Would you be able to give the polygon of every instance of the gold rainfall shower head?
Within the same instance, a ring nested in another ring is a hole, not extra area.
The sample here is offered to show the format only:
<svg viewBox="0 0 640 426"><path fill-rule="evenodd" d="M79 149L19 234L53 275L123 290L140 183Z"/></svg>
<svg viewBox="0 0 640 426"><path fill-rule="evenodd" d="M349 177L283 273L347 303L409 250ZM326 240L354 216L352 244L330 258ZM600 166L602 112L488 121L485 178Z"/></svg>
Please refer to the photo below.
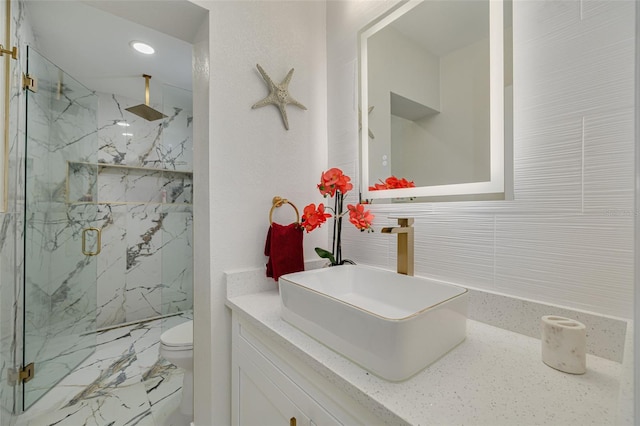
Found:
<svg viewBox="0 0 640 426"><path fill-rule="evenodd" d="M145 104L141 104L133 107L126 108L126 110L145 119L145 120L152 121L167 117L167 116L160 112L154 109L149 106L149 81L151 78L151 76L146 74L142 74L145 79Z"/></svg>

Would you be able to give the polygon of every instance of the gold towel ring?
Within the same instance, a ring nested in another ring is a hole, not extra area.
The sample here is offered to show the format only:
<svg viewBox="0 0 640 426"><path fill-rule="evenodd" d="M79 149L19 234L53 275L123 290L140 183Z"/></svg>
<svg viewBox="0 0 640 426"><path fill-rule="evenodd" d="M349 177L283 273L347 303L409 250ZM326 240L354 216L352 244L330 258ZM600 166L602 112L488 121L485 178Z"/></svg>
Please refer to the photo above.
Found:
<svg viewBox="0 0 640 426"><path fill-rule="evenodd" d="M280 197L279 196L275 196L272 201L272 207L269 213L269 221L271 225L273 222L272 218L273 212L275 208L280 207L284 204L288 204L292 206L295 211L296 215L296 223L300 223L300 219L299 212L295 205L288 200Z"/></svg>

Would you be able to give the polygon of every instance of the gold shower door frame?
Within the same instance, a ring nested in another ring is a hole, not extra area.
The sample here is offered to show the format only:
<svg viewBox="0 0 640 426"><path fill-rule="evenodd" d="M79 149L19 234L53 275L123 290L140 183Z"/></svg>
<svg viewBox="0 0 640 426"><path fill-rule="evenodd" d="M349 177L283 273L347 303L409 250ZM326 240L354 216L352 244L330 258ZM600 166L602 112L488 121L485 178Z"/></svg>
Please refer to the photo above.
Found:
<svg viewBox="0 0 640 426"><path fill-rule="evenodd" d="M2 126L0 146L0 212L6 212L8 208L8 157L10 133L10 119L11 61L17 60L17 48L12 46L11 37L11 0L3 0L4 4L0 5L0 22L4 22L5 31L0 44L0 95L2 100L0 103L0 116L2 119Z"/></svg>

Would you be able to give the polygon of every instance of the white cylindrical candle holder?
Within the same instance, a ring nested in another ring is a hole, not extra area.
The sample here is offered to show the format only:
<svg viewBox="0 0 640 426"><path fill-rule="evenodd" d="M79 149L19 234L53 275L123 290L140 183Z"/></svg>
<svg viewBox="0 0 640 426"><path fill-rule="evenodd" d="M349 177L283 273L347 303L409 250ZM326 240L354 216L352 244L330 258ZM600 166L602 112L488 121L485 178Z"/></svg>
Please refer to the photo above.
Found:
<svg viewBox="0 0 640 426"><path fill-rule="evenodd" d="M584 374L586 371L586 329L585 325L575 320L559 316L549 315L542 317L541 322L542 361L549 366L553 368L567 373L576 374Z"/></svg>

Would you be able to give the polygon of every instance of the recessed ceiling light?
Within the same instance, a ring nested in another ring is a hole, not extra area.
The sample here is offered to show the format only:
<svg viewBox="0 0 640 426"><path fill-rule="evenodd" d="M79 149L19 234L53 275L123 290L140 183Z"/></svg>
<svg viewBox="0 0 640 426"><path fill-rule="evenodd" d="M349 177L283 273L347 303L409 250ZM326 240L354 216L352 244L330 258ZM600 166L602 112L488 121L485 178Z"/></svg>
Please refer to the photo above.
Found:
<svg viewBox="0 0 640 426"><path fill-rule="evenodd" d="M124 121L118 121L116 124L120 126L126 127L130 126L130 124Z"/></svg>
<svg viewBox="0 0 640 426"><path fill-rule="evenodd" d="M154 53L155 49L151 46L143 42L137 41L130 41L130 46L137 51L141 53L149 55Z"/></svg>
<svg viewBox="0 0 640 426"><path fill-rule="evenodd" d="M131 133L122 133L123 136L133 136L133 134Z"/></svg>

